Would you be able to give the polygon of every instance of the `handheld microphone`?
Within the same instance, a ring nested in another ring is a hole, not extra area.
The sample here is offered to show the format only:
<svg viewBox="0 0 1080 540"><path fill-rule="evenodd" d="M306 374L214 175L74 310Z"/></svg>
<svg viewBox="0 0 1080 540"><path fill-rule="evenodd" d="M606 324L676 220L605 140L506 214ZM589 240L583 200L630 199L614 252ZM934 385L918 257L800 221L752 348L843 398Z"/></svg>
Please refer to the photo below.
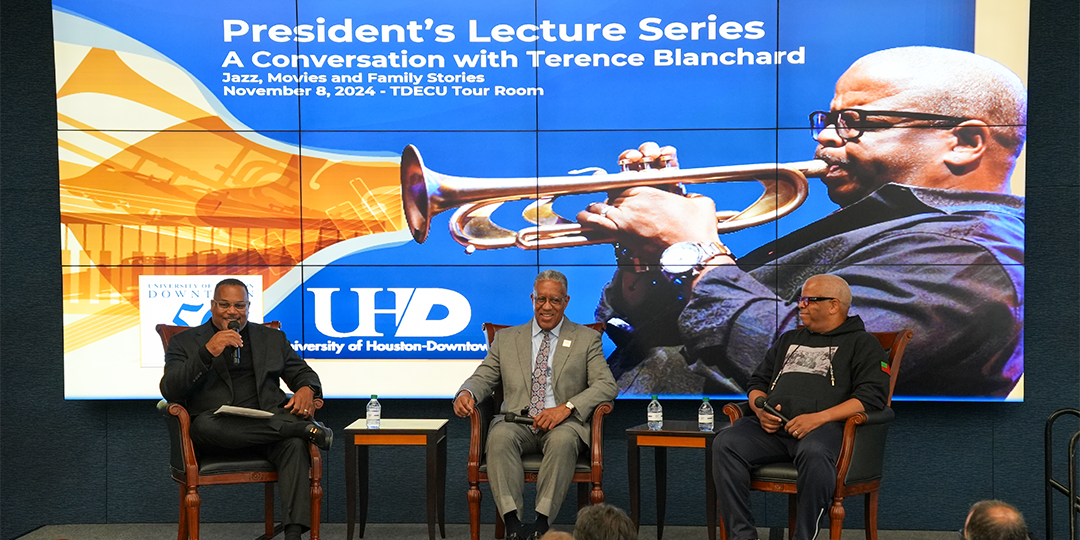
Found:
<svg viewBox="0 0 1080 540"><path fill-rule="evenodd" d="M764 410L770 414L777 417L781 420L781 425L785 424L790 420L769 404L768 404L764 396L758 396L755 400L754 404L757 407Z"/></svg>
<svg viewBox="0 0 1080 540"><path fill-rule="evenodd" d="M233 347L233 365L237 367L240 363L240 358L239 347ZM239 333L240 326L237 320L233 320L228 323L227 328L235 331Z"/></svg>
<svg viewBox="0 0 1080 540"><path fill-rule="evenodd" d="M505 421L515 423L523 424L528 425L532 425L535 419L533 417L526 415L522 415L516 414L512 412L505 412L504 415Z"/></svg>

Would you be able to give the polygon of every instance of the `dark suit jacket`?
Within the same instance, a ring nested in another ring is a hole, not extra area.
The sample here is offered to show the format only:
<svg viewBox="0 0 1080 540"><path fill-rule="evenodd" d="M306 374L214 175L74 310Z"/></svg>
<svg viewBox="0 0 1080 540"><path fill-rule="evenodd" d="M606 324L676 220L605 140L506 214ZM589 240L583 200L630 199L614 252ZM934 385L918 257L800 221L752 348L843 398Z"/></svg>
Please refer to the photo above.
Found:
<svg viewBox="0 0 1080 540"><path fill-rule="evenodd" d="M618 390L603 353L600 334L591 329L564 319L558 340L553 346L551 365L553 390L556 404L560 405L568 401L574 404L575 410L564 422L572 426L584 443L589 444L591 430L585 423L600 403L615 399ZM532 380L532 353L531 349L532 323L523 324L498 331L485 359L459 390L469 390L478 402L494 392L495 385L502 384L504 399L501 412L518 411L529 406ZM493 424L503 421L503 416L495 417Z"/></svg>
<svg viewBox="0 0 1080 540"><path fill-rule="evenodd" d="M170 339L165 358L164 375L160 383L160 390L166 400L183 404L192 416L232 403L233 395L228 365L232 358L226 351L214 359L209 367L204 364L200 356L200 351L218 330L209 321L205 324L181 332ZM321 396L321 384L317 374L293 350L283 332L250 321L247 326L253 354L252 361L255 374L258 398L261 409L271 411L285 404L288 398L281 389L279 380L283 380L292 391L311 385L317 398Z"/></svg>

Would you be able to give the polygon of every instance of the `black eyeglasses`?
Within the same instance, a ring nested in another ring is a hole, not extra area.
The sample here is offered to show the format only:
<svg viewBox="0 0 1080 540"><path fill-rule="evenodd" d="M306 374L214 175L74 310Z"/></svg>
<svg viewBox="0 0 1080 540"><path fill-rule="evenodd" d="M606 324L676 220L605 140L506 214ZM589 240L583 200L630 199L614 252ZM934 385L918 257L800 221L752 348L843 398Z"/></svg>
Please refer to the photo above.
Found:
<svg viewBox="0 0 1080 540"><path fill-rule="evenodd" d="M801 296L798 301L799 304L807 304L811 302L834 300L834 297L815 297Z"/></svg>
<svg viewBox="0 0 1080 540"><path fill-rule="evenodd" d="M838 136L846 142L856 141L867 130L894 128L894 125L884 122L873 122L868 120L868 116L884 116L917 120L935 121L943 124L935 127L954 127L960 123L970 120L970 118L949 116L929 113L851 109L843 109L836 111L815 111L809 115L812 136L816 142L819 138L821 132L831 125L835 127Z"/></svg>
<svg viewBox="0 0 1080 540"><path fill-rule="evenodd" d="M245 310L248 306L248 302L243 302L231 303L226 301L212 300L221 310L227 310L231 307L235 307L237 310L241 311Z"/></svg>

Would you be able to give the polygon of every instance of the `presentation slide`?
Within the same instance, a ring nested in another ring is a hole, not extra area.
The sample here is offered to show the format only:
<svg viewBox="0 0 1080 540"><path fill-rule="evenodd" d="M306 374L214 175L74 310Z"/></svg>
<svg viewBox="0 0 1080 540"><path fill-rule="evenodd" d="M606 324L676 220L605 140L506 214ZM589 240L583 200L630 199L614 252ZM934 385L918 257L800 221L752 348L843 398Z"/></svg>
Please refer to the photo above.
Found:
<svg viewBox="0 0 1080 540"><path fill-rule="evenodd" d="M294 349L320 374L326 397L449 398L487 353L482 323L523 324L531 320L533 279L541 269L558 269L569 278L569 320L607 323L603 346L623 398L744 397L747 378L777 335L797 326L802 282L826 272L849 280L853 310L871 331L914 330L898 375L897 400L1023 400L1024 212L1028 5L1026 0L833 0L498 2L491 1L195 0L174 3L143 0L53 0L64 318L65 392L68 399L158 399L164 352L155 325L206 325L216 282L232 276L248 284L252 322L279 321ZM671 245L732 254L674 265Z"/></svg>

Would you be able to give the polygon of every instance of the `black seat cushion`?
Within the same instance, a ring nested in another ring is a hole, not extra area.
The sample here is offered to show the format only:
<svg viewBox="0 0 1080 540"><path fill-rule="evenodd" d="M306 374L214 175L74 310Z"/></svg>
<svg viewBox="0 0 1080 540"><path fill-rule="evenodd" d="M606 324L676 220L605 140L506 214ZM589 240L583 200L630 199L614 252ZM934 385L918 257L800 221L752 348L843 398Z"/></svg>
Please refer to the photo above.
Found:
<svg viewBox="0 0 1080 540"><path fill-rule="evenodd" d="M269 472L276 472L274 465L262 456L255 455L219 456L210 455L198 457L200 475L210 475L252 471Z"/></svg>
<svg viewBox="0 0 1080 540"><path fill-rule="evenodd" d="M765 465L752 471L751 476L752 481L784 482L791 483L795 483L797 476L797 471L793 462L779 462Z"/></svg>

